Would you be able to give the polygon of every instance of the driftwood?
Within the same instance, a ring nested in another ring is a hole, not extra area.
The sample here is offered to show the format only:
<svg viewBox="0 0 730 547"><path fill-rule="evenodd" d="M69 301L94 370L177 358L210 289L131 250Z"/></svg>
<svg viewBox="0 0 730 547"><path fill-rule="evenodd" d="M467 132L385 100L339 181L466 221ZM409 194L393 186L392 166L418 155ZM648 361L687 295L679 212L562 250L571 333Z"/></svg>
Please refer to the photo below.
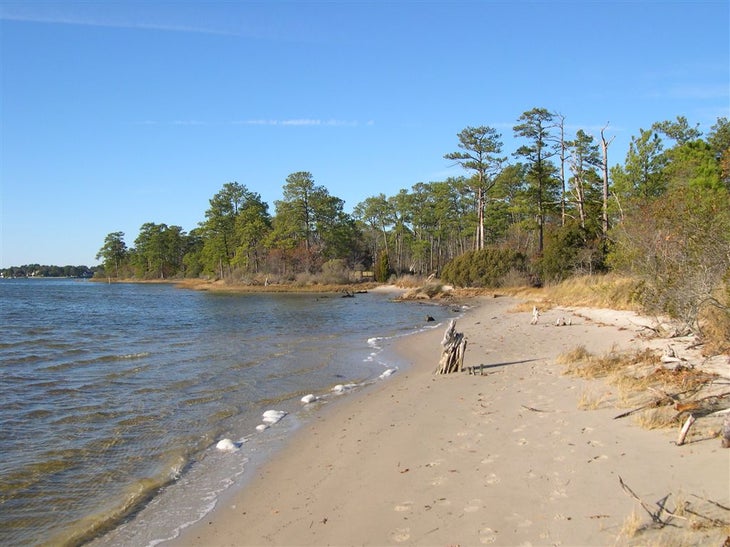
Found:
<svg viewBox="0 0 730 547"><path fill-rule="evenodd" d="M467 341L463 333L456 332L456 322L452 319L444 334L444 337L441 342L442 350L441 356L438 367L436 371L437 374L446 374L462 371L465 352L466 350Z"/></svg>
<svg viewBox="0 0 730 547"><path fill-rule="evenodd" d="M691 427L696 420L694 416L690 414L684 424L679 433L676 445L679 446L683 445L686 437Z"/></svg>

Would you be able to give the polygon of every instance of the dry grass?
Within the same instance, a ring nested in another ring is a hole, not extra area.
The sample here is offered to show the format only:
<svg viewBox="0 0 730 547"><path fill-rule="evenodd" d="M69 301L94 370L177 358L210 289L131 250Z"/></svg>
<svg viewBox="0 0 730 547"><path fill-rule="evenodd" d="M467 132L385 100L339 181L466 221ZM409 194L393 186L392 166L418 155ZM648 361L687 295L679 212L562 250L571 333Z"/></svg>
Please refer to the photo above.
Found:
<svg viewBox="0 0 730 547"><path fill-rule="evenodd" d="M683 412L695 409L695 403L689 398L714 380L716 376L694 368L680 366L673 369L666 368L661 364L660 355L657 351L649 349L620 353L614 349L601 356L592 354L581 345L557 357L557 361L564 365L564 374L587 379L604 379L608 384L617 388L618 396L616 403L622 407L637 409L633 420L643 428L650 429L673 427L680 423ZM605 406L609 399L607 394L601 397L593 397L584 393L578 403L578 407L585 410Z"/></svg>
<svg viewBox="0 0 730 547"><path fill-rule="evenodd" d="M545 300L535 300L531 299L520 302L509 310L510 313L515 313L532 312L534 306L542 313L552 308L554 305L553 303Z"/></svg>
<svg viewBox="0 0 730 547"><path fill-rule="evenodd" d="M730 310L727 308L728 303L718 299L719 304L726 306L724 309L718 306L709 303L702 307L698 315L698 319L705 344L703 348L703 354L708 355L717 355L723 353L730 353Z"/></svg>
<svg viewBox="0 0 730 547"><path fill-rule="evenodd" d="M662 429L674 427L680 423L678 414L672 407L666 406L649 409L634 415L634 423L647 430Z"/></svg>
<svg viewBox="0 0 730 547"><path fill-rule="evenodd" d="M571 278L556 285L545 287L546 297L560 305L595 307L608 308L622 310L638 310L640 306L638 298L640 290L640 283L633 279L610 274L601 276L583 276Z"/></svg>
<svg viewBox="0 0 730 547"><path fill-rule="evenodd" d="M610 393L604 392L600 394L597 394L587 391L582 392L578 402L578 408L582 410L596 410L601 408L606 405L607 402L610 401L611 395Z"/></svg>
<svg viewBox="0 0 730 547"><path fill-rule="evenodd" d="M571 278L555 285L549 285L541 288L525 287L505 289L507 293L518 298L535 303L538 307L551 306L577 306L607 308L638 311L640 307L638 299L641 287L640 282L634 279L609 274L605 275L581 276Z"/></svg>
<svg viewBox="0 0 730 547"><path fill-rule="evenodd" d="M642 528L642 517L634 510L624 521L619 533L619 538L630 540L634 538Z"/></svg>
<svg viewBox="0 0 730 547"><path fill-rule="evenodd" d="M565 365L564 373L586 379L606 378L614 374L616 371L624 369L637 361L637 356L630 354L622 354L612 350L602 356L598 356L588 352L584 346L578 346L572 350L561 355L557 358L557 362Z"/></svg>

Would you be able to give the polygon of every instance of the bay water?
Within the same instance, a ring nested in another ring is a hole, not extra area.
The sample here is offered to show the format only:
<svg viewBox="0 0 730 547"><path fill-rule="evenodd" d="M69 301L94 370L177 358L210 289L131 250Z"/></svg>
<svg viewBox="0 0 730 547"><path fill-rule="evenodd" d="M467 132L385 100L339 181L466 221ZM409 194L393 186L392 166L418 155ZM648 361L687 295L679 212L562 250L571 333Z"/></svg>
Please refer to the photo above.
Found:
<svg viewBox="0 0 730 547"><path fill-rule="evenodd" d="M447 307L393 301L392 293L370 292L343 299L339 294L295 293L214 293L184 290L168 284L111 284L65 279L0 279L0 545L154 545L177 536L183 528L202 518L232 486L239 485L319 407L371 383L388 380L388 374L403 366L387 348L394 338L441 325L458 312ZM266 410L280 410L286 417L264 430L257 429ZM228 451L216 448L220 440L229 438ZM300 402L308 393L317 397L312 404Z"/></svg>

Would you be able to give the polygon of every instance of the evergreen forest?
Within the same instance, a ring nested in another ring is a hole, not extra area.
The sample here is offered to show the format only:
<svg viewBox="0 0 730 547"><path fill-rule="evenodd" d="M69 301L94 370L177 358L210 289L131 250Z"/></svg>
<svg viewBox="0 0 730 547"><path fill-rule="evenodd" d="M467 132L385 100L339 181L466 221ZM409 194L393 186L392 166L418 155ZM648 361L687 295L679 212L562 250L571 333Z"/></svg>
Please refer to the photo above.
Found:
<svg viewBox="0 0 730 547"><path fill-rule="evenodd" d="M709 302L726 313L730 280L730 121L720 117L706 135L684 117L657 122L633 136L623 162L611 157L610 125L594 136L583 130L568 133L565 116L540 107L524 112L511 129L520 146L510 154L504 150L500 132L489 126L466 127L455 137L452 151L444 150L444 159L462 167L461 176L416 184L391 195L372 195L345 213L344 201L317 184L313 175L305 171L291 173L283 183L282 199L274 202L273 213L258 193L237 182L228 182L211 198L203 220L190 233L175 225L144 223L130 246L123 232L108 233L96 258L102 262L97 277L130 279L207 278L252 285L274 283L345 283L372 277L381 282L406 274L425 277L432 275L461 288L553 284L575 276L613 272L640 280L644 305L695 322L699 308Z"/></svg>

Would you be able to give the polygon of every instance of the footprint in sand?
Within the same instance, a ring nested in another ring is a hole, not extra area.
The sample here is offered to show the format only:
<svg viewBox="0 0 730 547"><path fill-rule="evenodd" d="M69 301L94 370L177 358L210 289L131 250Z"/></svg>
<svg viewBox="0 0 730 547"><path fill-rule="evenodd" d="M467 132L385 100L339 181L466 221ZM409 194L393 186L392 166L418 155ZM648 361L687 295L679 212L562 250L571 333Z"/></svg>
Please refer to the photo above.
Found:
<svg viewBox="0 0 730 547"><path fill-rule="evenodd" d="M497 484L501 482L501 479L494 473L490 473L486 479L486 483L491 485L492 484Z"/></svg>
<svg viewBox="0 0 730 547"><path fill-rule="evenodd" d="M479 540L481 544L492 544L496 543L497 539L496 532L492 529L487 527L480 530L479 533Z"/></svg>
<svg viewBox="0 0 730 547"><path fill-rule="evenodd" d="M493 454L495 455L490 454L480 462L483 464L487 464L494 463L494 461L500 456L497 454Z"/></svg>
<svg viewBox="0 0 730 547"><path fill-rule="evenodd" d="M481 499L473 499L471 500L470 500L468 505L464 507L464 512L467 513L473 513L479 511L482 507L483 504Z"/></svg>
<svg viewBox="0 0 730 547"><path fill-rule="evenodd" d="M515 521L517 527L522 528L527 528L533 525L532 521L517 513L513 513L512 517L507 517L508 520Z"/></svg>
<svg viewBox="0 0 730 547"><path fill-rule="evenodd" d="M528 440L524 438L520 438L517 442L520 446L524 446L528 444L529 444L529 442Z"/></svg>
<svg viewBox="0 0 730 547"><path fill-rule="evenodd" d="M411 510L413 504L414 503L410 501L406 501L395 506L394 509L395 512L406 512Z"/></svg>
<svg viewBox="0 0 730 547"><path fill-rule="evenodd" d="M410 540L410 528L400 528L393 531L390 536L392 540L398 543L404 542Z"/></svg>
<svg viewBox="0 0 730 547"><path fill-rule="evenodd" d="M439 486L444 484L447 482L447 478L444 476L439 476L435 478L431 481L431 485L435 486Z"/></svg>
<svg viewBox="0 0 730 547"><path fill-rule="evenodd" d="M603 446L603 444L601 441L595 440L590 440L586 443L590 446L594 447Z"/></svg>

